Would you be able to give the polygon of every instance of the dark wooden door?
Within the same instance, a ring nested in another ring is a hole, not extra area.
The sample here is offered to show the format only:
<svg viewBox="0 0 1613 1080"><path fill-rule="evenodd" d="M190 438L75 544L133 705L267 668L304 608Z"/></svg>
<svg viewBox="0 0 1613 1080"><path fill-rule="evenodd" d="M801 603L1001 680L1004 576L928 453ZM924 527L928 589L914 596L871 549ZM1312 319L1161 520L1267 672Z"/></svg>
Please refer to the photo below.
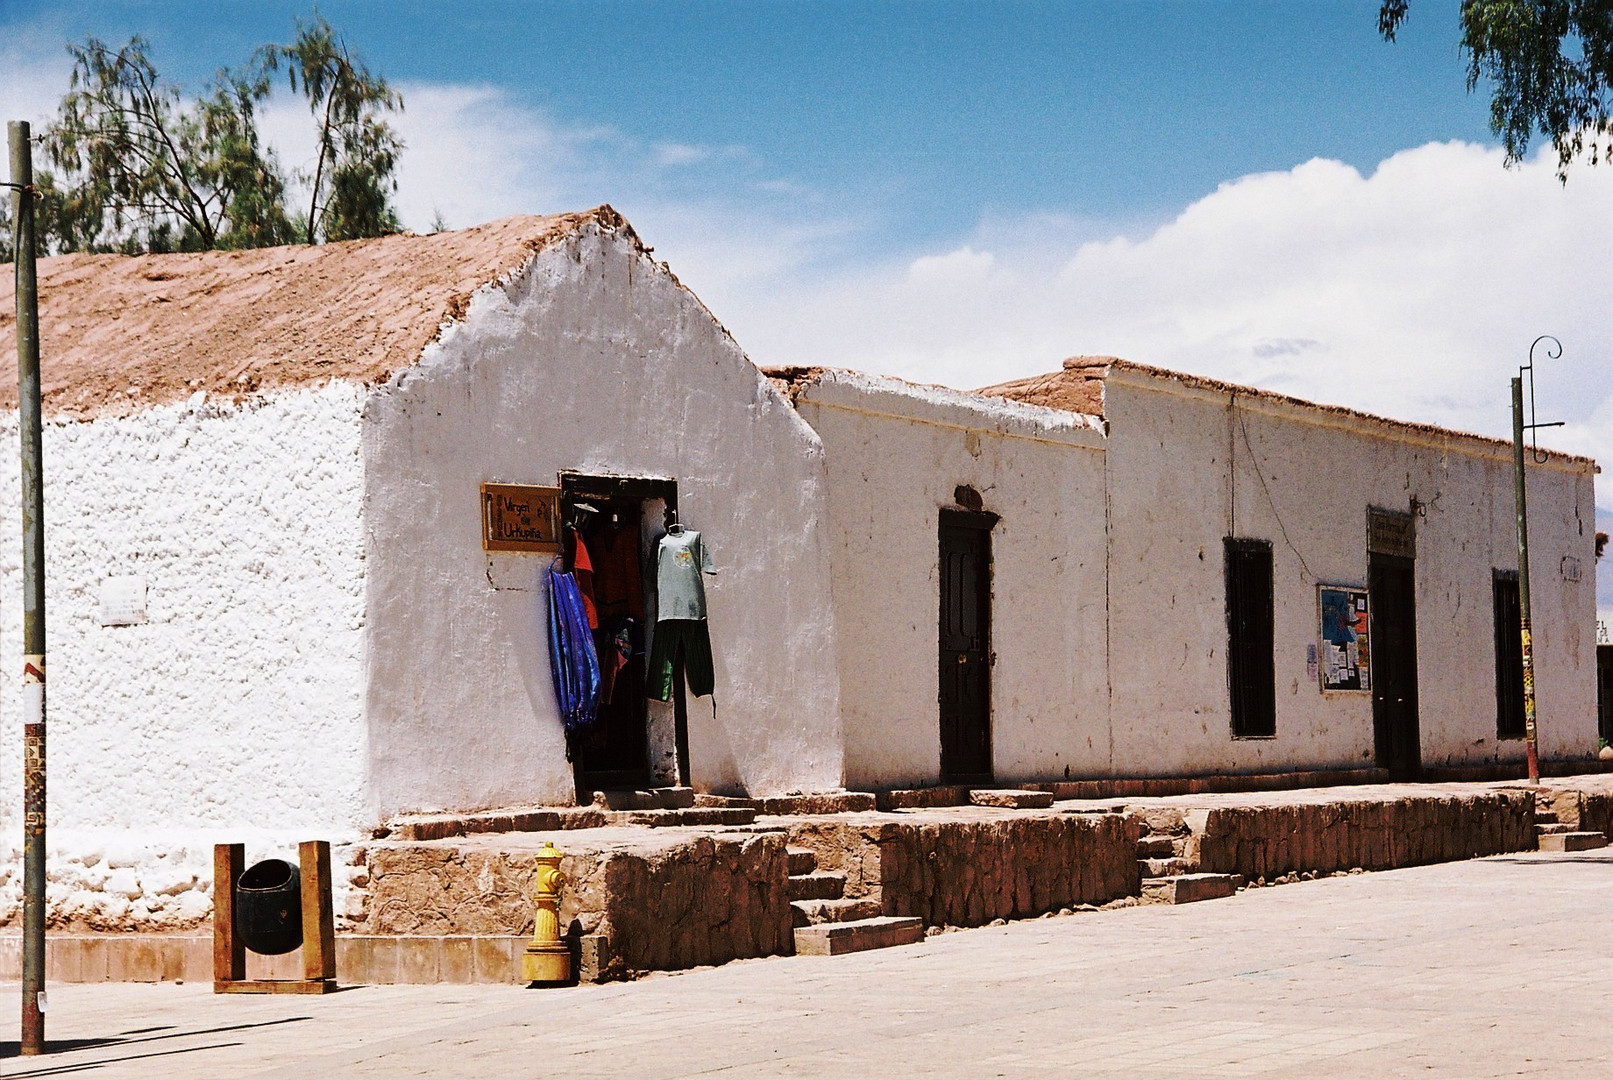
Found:
<svg viewBox="0 0 1613 1080"><path fill-rule="evenodd" d="M1371 609L1371 670L1376 761L1379 766L1409 777L1420 771L1420 756L1414 579L1414 564L1411 559L1374 553L1369 556L1369 601Z"/></svg>
<svg viewBox="0 0 1613 1080"><path fill-rule="evenodd" d="M995 519L989 515L943 511L940 527L939 699L942 780L950 783L989 781L991 774L990 714L990 525Z"/></svg>
<svg viewBox="0 0 1613 1080"><path fill-rule="evenodd" d="M1597 645L1597 654L1599 725L1599 733L1601 738L1613 744L1613 645Z"/></svg>

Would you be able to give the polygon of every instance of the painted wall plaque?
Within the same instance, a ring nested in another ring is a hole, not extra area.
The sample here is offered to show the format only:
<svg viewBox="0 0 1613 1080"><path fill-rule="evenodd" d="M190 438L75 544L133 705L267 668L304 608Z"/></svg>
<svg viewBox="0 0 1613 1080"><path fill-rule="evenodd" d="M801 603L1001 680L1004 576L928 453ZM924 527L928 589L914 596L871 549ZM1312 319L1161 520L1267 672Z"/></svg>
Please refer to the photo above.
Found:
<svg viewBox="0 0 1613 1080"><path fill-rule="evenodd" d="M496 551L558 554L561 548L558 506L560 491L558 487L543 487L484 482L481 486L484 551Z"/></svg>

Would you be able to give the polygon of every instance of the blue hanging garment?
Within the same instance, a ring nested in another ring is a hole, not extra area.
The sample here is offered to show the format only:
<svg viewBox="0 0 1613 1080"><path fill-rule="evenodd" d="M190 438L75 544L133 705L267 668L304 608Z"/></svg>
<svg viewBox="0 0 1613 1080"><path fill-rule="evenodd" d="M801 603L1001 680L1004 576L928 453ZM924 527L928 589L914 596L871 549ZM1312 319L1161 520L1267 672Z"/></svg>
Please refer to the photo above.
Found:
<svg viewBox="0 0 1613 1080"><path fill-rule="evenodd" d="M600 671L594 643L580 592L574 575L551 566L549 573L550 591L549 626L551 668L563 726L569 731L593 722L597 716L600 688Z"/></svg>

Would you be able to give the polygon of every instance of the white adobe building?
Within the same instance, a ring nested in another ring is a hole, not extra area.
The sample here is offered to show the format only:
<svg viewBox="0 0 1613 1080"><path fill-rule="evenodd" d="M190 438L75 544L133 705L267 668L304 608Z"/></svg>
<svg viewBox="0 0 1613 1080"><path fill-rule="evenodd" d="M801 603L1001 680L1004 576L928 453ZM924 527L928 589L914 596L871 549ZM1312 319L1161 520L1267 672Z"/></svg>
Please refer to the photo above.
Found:
<svg viewBox="0 0 1613 1080"><path fill-rule="evenodd" d="M1385 768L1397 772L1519 764L1523 759L1521 690L1514 646L1517 560L1510 444L1099 357L1068 360L1061 371L968 394L835 370L775 373L825 446L832 547L848 787L886 788L989 778L998 783ZM1596 751L1593 461L1555 453L1529 469L1533 616L1542 756L1585 759ZM1367 662L1327 689L1322 589L1354 609ZM1243 600L1239 632L1229 629L1229 562L1239 563ZM946 563L948 520L986 538L963 552L954 537ZM958 640L954 609L976 622L977 646ZM969 602L950 602L978 580L990 583ZM1236 671L1228 653L1243 638Z"/></svg>
<svg viewBox="0 0 1613 1080"><path fill-rule="evenodd" d="M260 848L318 836L351 841L396 813L571 802L597 787L674 785L759 796L846 788L1517 762L1522 744L1496 735L1511 699L1497 689L1495 605L1514 563L1509 452L1502 444L1107 360L1073 362L1057 374L972 394L835 371L763 373L613 210L507 220L459 232L287 249L141 257L65 256L41 262L50 692L50 870L53 917L93 928L184 926L208 914L209 845L226 838ZM707 584L715 695L660 704L629 678L601 722L567 746L550 682L544 579L551 555L485 549L482 484L555 487L567 522L587 502L625 550L645 555L672 516L701 532L718 568ZM1579 756L1596 748L1591 461L1558 455L1531 471L1535 619L1544 756ZM20 543L0 544L0 670L20 671ZM1321 633L1319 585L1372 605L1336 670ZM20 897L20 800L0 800L0 924ZM21 791L19 740L0 743L0 791ZM15 382L0 386L0 438L16 439ZM1238 629L1228 632L1228 560L1237 564ZM0 684L0 726L17 727L18 696ZM0 349L14 349L10 297L0 297ZM0 508L0 537L21 535L15 502ZM15 455L0 454L0 484L18 490ZM1367 689L1323 689L1324 678L1351 672Z"/></svg>

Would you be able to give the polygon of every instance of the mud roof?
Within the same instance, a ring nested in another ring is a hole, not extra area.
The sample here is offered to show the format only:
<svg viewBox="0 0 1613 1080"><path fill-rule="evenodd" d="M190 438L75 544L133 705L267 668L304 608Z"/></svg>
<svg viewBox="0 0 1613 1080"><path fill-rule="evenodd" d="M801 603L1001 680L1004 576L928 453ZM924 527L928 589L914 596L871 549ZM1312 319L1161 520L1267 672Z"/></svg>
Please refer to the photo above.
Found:
<svg viewBox="0 0 1613 1080"><path fill-rule="evenodd" d="M1394 432L1413 433L1444 439L1452 438L1510 450L1511 441L1421 423L1397 420L1350 408L1317 403L1293 396L1211 378L1186 374L1110 356L1076 356L1064 361L1059 371L980 388L977 393L1103 417L1104 413L1104 391L1111 374L1133 375L1186 388L1280 404L1322 417L1333 416ZM1549 450L1551 456L1562 461L1595 466L1593 458Z"/></svg>
<svg viewBox="0 0 1613 1080"><path fill-rule="evenodd" d="M406 234L324 245L140 256L70 254L39 262L42 389L46 414L73 417L126 414L203 392L232 395L339 379L378 384L414 362L447 324L463 316L474 291L522 269L539 251L589 225L623 232L642 248L627 222L608 205L580 213L512 217L471 228L427 235ZM0 357L15 357L14 274L0 280ZM17 406L16 367L0 361L0 409Z"/></svg>

